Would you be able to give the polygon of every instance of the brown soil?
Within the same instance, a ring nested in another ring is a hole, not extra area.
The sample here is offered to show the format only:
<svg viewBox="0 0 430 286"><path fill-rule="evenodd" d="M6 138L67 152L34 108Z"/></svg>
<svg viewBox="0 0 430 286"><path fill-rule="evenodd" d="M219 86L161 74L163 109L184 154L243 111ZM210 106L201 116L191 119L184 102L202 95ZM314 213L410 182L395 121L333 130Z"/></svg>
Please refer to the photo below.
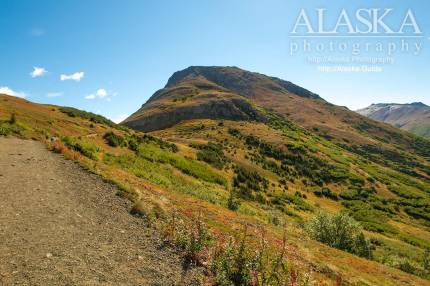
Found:
<svg viewBox="0 0 430 286"><path fill-rule="evenodd" d="M116 196L117 188L99 177L84 170L74 162L66 160L60 155L49 152L43 145L37 142L8 138L0 138L0 285L201 285L202 274L199 269L186 270L179 255L172 250L162 246L162 242L150 228L146 227L144 220L129 215L130 203Z"/></svg>

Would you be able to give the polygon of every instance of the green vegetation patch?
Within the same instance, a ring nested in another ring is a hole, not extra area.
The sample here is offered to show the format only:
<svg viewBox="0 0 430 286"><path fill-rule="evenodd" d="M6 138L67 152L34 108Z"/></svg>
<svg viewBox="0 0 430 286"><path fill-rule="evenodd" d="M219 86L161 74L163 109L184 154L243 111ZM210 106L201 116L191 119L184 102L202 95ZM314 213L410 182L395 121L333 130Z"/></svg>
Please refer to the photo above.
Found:
<svg viewBox="0 0 430 286"><path fill-rule="evenodd" d="M23 129L20 125L16 124L17 123L12 124L8 121L4 122L5 121L1 122L0 123L0 136L16 135L20 135L22 133Z"/></svg>
<svg viewBox="0 0 430 286"><path fill-rule="evenodd" d="M59 107L59 110L64 113L71 117L76 117L88 120L94 123L103 124L112 127L119 128L119 126L110 120L100 115L89 112L83 111L75 108L69 107Z"/></svg>
<svg viewBox="0 0 430 286"><path fill-rule="evenodd" d="M103 137L108 145L112 146L113 147L119 147L119 146L123 147L128 145L127 142L123 136L118 135L115 133L111 131L110 131L106 133L105 133Z"/></svg>
<svg viewBox="0 0 430 286"><path fill-rule="evenodd" d="M96 145L92 143L85 141L80 138L68 136L62 138L62 140L65 144L65 145L73 150L78 152L87 157L94 160L97 160L97 154L100 150L100 148Z"/></svg>
<svg viewBox="0 0 430 286"><path fill-rule="evenodd" d="M190 158L187 158L176 154L168 150L162 149L152 144L145 143L140 145L137 152L138 156L146 159L152 162L167 163L173 166L188 175L190 175L198 179L201 179L207 182L214 183L222 185L227 185L227 180L222 176L216 173L211 170L205 165Z"/></svg>
<svg viewBox="0 0 430 286"><path fill-rule="evenodd" d="M372 252L370 243L368 239L366 239L362 231L360 224L347 214L342 212L334 215L321 212L307 222L306 228L310 236L314 239L335 248L349 252L368 259L372 258Z"/></svg>
<svg viewBox="0 0 430 286"><path fill-rule="evenodd" d="M326 161L314 155L304 147L297 144L287 144L287 150L285 151L276 148L270 144L261 140L254 136L250 135L245 137L245 144L251 148L257 148L261 155L269 157L282 162L280 168L284 171L282 172L273 165L268 165L269 169L276 169L276 173L290 180L299 177L305 177L315 184L321 186L325 183L332 182L339 182L345 180L345 170L339 170L338 166L330 164ZM262 164L263 168L266 164Z"/></svg>
<svg viewBox="0 0 430 286"><path fill-rule="evenodd" d="M239 195L244 198L253 200L257 198L262 198L262 193L266 192L269 184L268 180L259 175L257 172L248 170L239 166L236 166L234 172L235 170L235 175L233 179L233 185L235 192Z"/></svg>
<svg viewBox="0 0 430 286"><path fill-rule="evenodd" d="M229 159L224 154L222 145L210 142L209 143L204 145L198 144L194 144L190 146L199 150L197 153L197 159L201 161L203 161L209 164L218 169L223 169L225 166L229 161Z"/></svg>
<svg viewBox="0 0 430 286"><path fill-rule="evenodd" d="M223 206L227 204L227 194L218 191L215 185L195 180L190 180L184 177L174 173L173 167L144 157L133 155L121 155L117 156L108 153L104 155L103 160L106 164L118 167L152 183L173 191L193 196L199 199Z"/></svg>
<svg viewBox="0 0 430 286"><path fill-rule="evenodd" d="M362 201L356 200L349 201L344 201L343 204L348 210L348 212L355 220L359 221L366 230L383 233L392 234L397 234L398 230L390 225L388 223L389 218L385 212L369 207L369 204Z"/></svg>
<svg viewBox="0 0 430 286"><path fill-rule="evenodd" d="M152 143L156 145L162 149L168 150L174 153L178 152L179 150L176 144L168 142L160 138L156 137L146 134L142 135L144 136L138 137L140 143Z"/></svg>

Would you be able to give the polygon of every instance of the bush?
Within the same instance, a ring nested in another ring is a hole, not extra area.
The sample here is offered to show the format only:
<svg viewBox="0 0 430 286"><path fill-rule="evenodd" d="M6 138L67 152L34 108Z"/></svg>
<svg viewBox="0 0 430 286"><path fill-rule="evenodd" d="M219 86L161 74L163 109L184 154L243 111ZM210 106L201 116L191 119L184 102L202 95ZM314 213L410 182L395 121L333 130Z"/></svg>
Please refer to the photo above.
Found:
<svg viewBox="0 0 430 286"><path fill-rule="evenodd" d="M128 138L128 148L133 151L137 152L139 147L139 143L137 138L133 136Z"/></svg>
<svg viewBox="0 0 430 286"><path fill-rule="evenodd" d="M217 285L229 285L242 286L250 285L251 279L251 272L255 264L253 255L247 244L246 237L246 232L239 243L231 240L227 245L215 251L211 269L215 277L215 281Z"/></svg>
<svg viewBox="0 0 430 286"><path fill-rule="evenodd" d="M339 198L337 194L333 192L329 189L328 188L324 188L320 191L315 191L314 194L319 197L325 196L323 197L325 197L336 201L340 199Z"/></svg>
<svg viewBox="0 0 430 286"><path fill-rule="evenodd" d="M199 148L199 152L197 154L197 158L198 160L203 161L213 166L218 169L223 169L229 160L228 159L224 154L222 147L222 146L219 145L214 143L209 143L205 145L194 145L193 147Z"/></svg>
<svg viewBox="0 0 430 286"><path fill-rule="evenodd" d="M94 160L97 160L97 153L101 150L98 146L88 142L85 142L80 139L79 138L66 136L62 140L65 144L65 145L73 150L78 152L87 157Z"/></svg>
<svg viewBox="0 0 430 286"><path fill-rule="evenodd" d="M264 192L268 189L269 181L261 176L255 171L249 171L242 167L236 166L235 169L235 175L233 179L233 187L241 197L248 199L255 199L255 195L260 192Z"/></svg>
<svg viewBox="0 0 430 286"><path fill-rule="evenodd" d="M9 123L0 123L0 136L6 136L12 133L12 129Z"/></svg>
<svg viewBox="0 0 430 286"><path fill-rule="evenodd" d="M342 250L367 258L371 258L372 255L369 241L365 238L359 223L345 213L340 213L333 215L321 212L308 222L306 227L309 233L310 237L316 240L335 248Z"/></svg>
<svg viewBox="0 0 430 286"><path fill-rule="evenodd" d="M24 130L18 123L17 125L16 119L17 118L13 119L15 117L11 117L11 119L7 121L0 121L0 136L7 136L13 134L18 135L22 135L22 131ZM10 123L13 122L14 121L14 123Z"/></svg>
<svg viewBox="0 0 430 286"><path fill-rule="evenodd" d="M122 136L118 135L111 131L105 133L103 137L108 145L109 145L113 147L122 147L127 145L127 141Z"/></svg>
<svg viewBox="0 0 430 286"><path fill-rule="evenodd" d="M286 235L284 232L284 238L281 245L274 247L269 247L268 241L265 237L264 232L261 232L261 237L260 241L256 240L249 241L246 227L242 233L234 237L227 237L219 236L215 241L213 235L206 227L199 218L190 218L191 220L174 215L165 222L162 227L164 240L183 251L185 258L188 263L192 263L196 265L208 265L213 284L219 286L282 286L287 285L308 286L312 285L310 274L299 275L297 271L290 270L287 264L287 259L286 255L287 251Z"/></svg>
<svg viewBox="0 0 430 286"><path fill-rule="evenodd" d="M230 191L230 193L227 203L228 210L229 209L233 211L236 211L240 206L240 201L236 196L233 191Z"/></svg>
<svg viewBox="0 0 430 286"><path fill-rule="evenodd" d="M304 275L299 275L297 271L292 270L288 266L286 254L287 249L286 238L285 234L281 245L275 248L270 248L263 232L259 242L255 241L255 243L248 241L246 229L240 238L231 239L226 243L220 244L214 249L212 257L211 269L215 284L219 286L279 286L288 285L307 286L312 285L310 274L305 272Z"/></svg>
<svg viewBox="0 0 430 286"><path fill-rule="evenodd" d="M200 217L195 218L190 222L187 223L174 215L168 219L163 231L164 239L183 251L186 262L196 265L202 265L208 258L208 249L212 242L212 238L206 226L202 221Z"/></svg>
<svg viewBox="0 0 430 286"><path fill-rule="evenodd" d="M13 113L12 112L11 117L9 121L9 123L13 125L14 124L18 121L16 119L16 115L17 114Z"/></svg>
<svg viewBox="0 0 430 286"><path fill-rule="evenodd" d="M185 258L187 262L192 263L198 265L202 265L202 253L205 248L210 244L211 240L209 233L206 228L206 227L200 219L196 219L194 227L188 227L181 229L177 238L177 243L180 248L185 252Z"/></svg>
<svg viewBox="0 0 430 286"><path fill-rule="evenodd" d="M410 260L408 258L404 257L394 256L395 257L391 257L387 264L392 267L399 269L404 272L419 276L424 276L425 274L420 267Z"/></svg>
<svg viewBox="0 0 430 286"><path fill-rule="evenodd" d="M228 131L229 134L235 137L236 137L240 135L240 131L238 129L234 128L229 128Z"/></svg>

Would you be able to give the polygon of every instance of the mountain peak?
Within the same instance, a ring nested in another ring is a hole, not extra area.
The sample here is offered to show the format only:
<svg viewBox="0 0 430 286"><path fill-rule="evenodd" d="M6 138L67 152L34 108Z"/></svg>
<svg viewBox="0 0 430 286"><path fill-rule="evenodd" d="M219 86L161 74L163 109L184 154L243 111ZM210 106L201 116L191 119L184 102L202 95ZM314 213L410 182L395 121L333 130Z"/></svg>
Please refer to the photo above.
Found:
<svg viewBox="0 0 430 286"><path fill-rule="evenodd" d="M262 122L266 121L266 117L262 114L258 106L271 110L278 110L280 114L285 114L284 108L293 108L297 105L302 109L308 108L312 112L316 112L310 101L326 104L326 102L315 93L287 81L257 73L244 70L237 67L221 66L191 66L183 70L175 72L169 79L165 87L159 90L136 112L123 122L130 127L145 131L152 131L170 127L183 120L201 119L253 120ZM303 99L310 106L304 107Z"/></svg>
<svg viewBox="0 0 430 286"><path fill-rule="evenodd" d="M425 104L421 102L412 102L410 105L418 107L430 107Z"/></svg>
<svg viewBox="0 0 430 286"><path fill-rule="evenodd" d="M259 73L247 71L235 66L191 66L183 70L175 72L169 79L165 87L165 88L169 88L179 84L179 83L199 78L206 80L240 95L247 97L252 97L256 96L256 91L261 89L271 92L282 92L286 93L290 92L302 97L323 100L318 95L293 83L274 77L267 76Z"/></svg>

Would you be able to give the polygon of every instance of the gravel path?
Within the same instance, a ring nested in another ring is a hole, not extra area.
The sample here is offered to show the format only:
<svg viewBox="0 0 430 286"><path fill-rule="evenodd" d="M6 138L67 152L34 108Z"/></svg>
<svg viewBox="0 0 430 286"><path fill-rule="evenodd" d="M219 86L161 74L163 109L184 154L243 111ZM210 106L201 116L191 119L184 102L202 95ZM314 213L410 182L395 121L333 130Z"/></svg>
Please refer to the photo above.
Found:
<svg viewBox="0 0 430 286"><path fill-rule="evenodd" d="M198 270L184 270L179 256L169 249L161 247L161 243L149 228L145 228L143 221L130 215L128 211L130 206L127 201L115 196L117 189L97 176L87 172L73 162L66 160L60 155L51 153L39 142L0 137L0 285L201 285L201 276Z"/></svg>

